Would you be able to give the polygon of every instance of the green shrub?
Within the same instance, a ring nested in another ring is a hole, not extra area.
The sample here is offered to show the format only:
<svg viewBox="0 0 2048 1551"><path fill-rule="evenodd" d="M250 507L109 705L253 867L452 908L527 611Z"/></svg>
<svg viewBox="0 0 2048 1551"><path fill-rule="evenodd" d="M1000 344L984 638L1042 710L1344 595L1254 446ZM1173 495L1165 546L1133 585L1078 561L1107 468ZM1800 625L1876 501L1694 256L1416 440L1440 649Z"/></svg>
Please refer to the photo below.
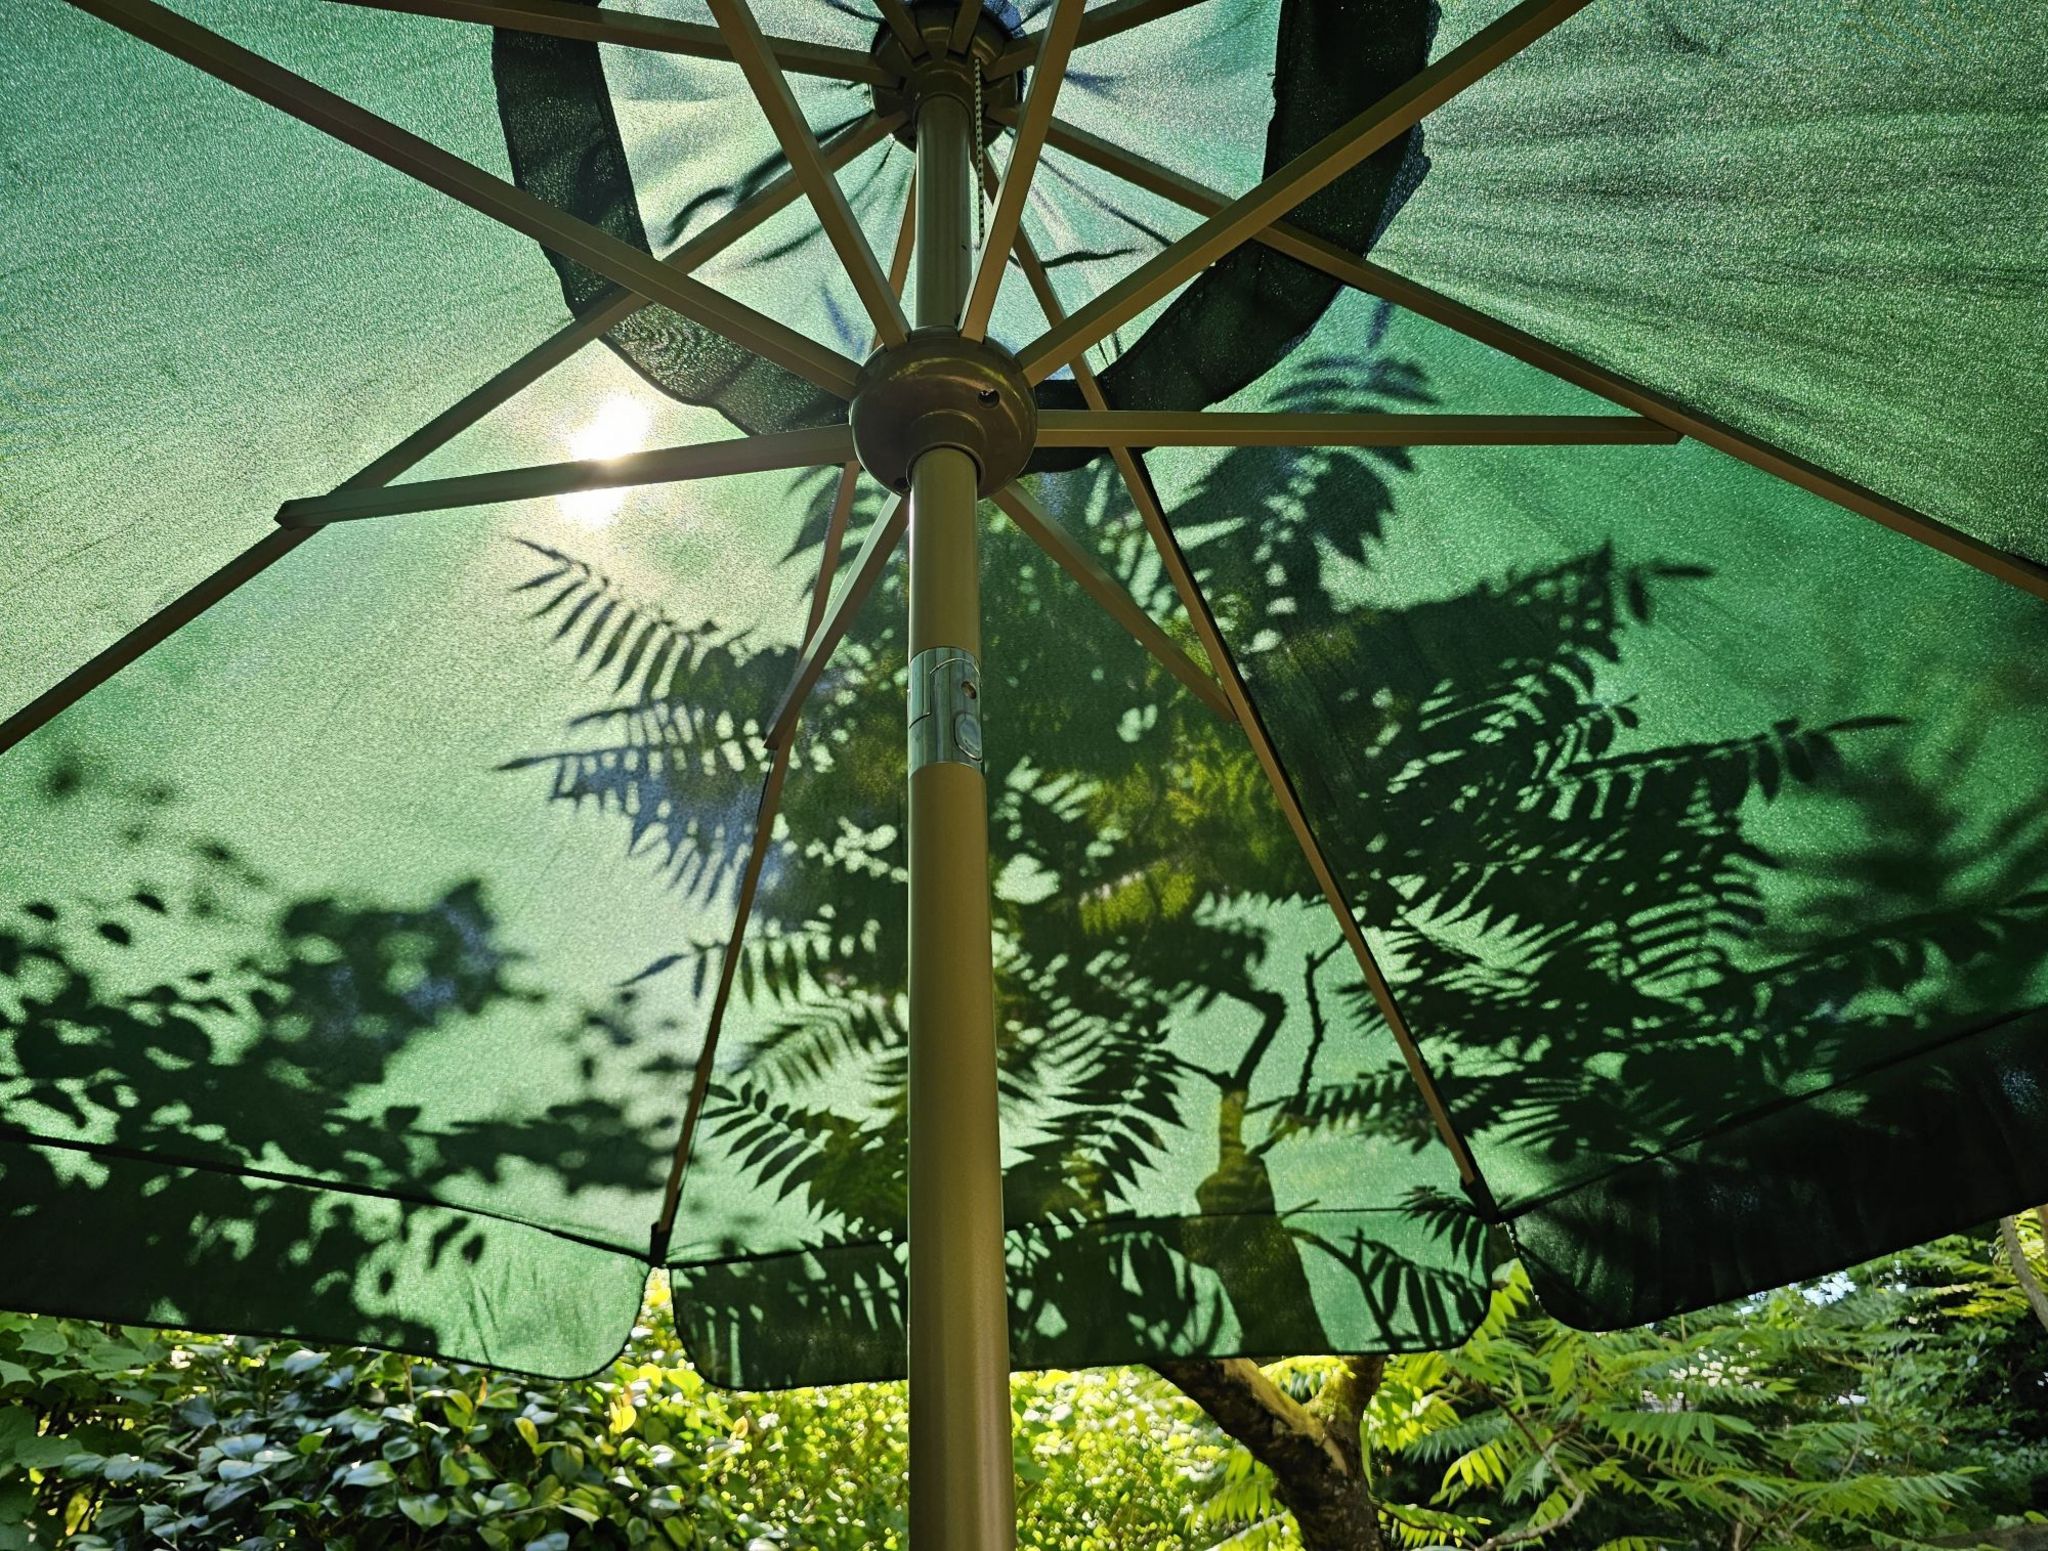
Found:
<svg viewBox="0 0 2048 1551"><path fill-rule="evenodd" d="M370 1548L477 1544L495 1551L566 1551L570 1547L859 1551L903 1545L907 1414L901 1384L737 1396L708 1387L677 1349L660 1290L625 1355L600 1377L565 1383L530 1381L380 1352L306 1350L297 1344L107 1328L70 1320L0 1314L0 1551L63 1544L77 1551L140 1551L143 1547ZM1028 1544L1054 1551L1193 1545L1182 1533L1222 1446L1164 1383L1136 1370L1020 1377L1014 1390L1019 1488Z"/></svg>

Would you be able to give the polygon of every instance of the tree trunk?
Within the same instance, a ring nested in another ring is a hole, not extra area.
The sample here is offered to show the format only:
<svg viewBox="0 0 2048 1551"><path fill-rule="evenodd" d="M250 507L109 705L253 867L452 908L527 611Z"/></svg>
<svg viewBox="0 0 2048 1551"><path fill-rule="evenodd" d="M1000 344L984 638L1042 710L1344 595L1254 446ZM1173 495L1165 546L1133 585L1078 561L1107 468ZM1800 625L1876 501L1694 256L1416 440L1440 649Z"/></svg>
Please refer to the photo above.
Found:
<svg viewBox="0 0 2048 1551"><path fill-rule="evenodd" d="M1384 1551L1377 1508L1364 1467L1361 1427L1364 1409L1381 1381L1385 1357L1353 1357L1307 1406L1294 1401L1246 1358L1171 1361L1157 1364L1157 1370L1196 1402L1225 1431L1273 1473L1279 1498L1295 1516L1306 1551Z"/></svg>

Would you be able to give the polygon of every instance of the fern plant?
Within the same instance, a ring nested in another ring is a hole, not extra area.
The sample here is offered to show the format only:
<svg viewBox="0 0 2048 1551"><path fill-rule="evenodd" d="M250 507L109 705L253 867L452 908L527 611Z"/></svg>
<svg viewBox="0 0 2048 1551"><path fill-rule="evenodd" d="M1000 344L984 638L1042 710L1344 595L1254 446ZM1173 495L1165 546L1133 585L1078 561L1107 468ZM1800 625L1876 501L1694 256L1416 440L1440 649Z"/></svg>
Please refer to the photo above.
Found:
<svg viewBox="0 0 2048 1551"><path fill-rule="evenodd" d="M1545 1546L1606 1551L1678 1551L1682 1548L1799 1551L1874 1541L1901 1547L2025 1517L2042 1446L2016 1441L2007 1420L1972 1415L1954 1375L1979 1363L1985 1340L2019 1340L2033 1351L2031 1383L2042 1388L2048 1341L2032 1324L2012 1274L1985 1241L1954 1238L1831 1280L1633 1331L1589 1336L1544 1318L1518 1269L1505 1272L1481 1329L1458 1351L1391 1358L1365 1417L1365 1440L1387 1544L1412 1551ZM1216 1548L1298 1545L1273 1478L1240 1447L1215 1466L1196 1524ZM1286 1391L1306 1402L1340 1370L1334 1359L1294 1359L1265 1370ZM2007 1390L2004 1406L2030 1404Z"/></svg>

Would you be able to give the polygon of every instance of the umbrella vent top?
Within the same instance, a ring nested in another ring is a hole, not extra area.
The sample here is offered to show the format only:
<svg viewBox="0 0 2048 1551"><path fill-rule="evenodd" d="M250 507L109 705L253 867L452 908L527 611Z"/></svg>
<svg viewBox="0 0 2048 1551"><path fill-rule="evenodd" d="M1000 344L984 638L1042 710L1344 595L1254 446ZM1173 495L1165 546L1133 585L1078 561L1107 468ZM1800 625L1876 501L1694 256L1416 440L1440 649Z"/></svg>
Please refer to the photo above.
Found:
<svg viewBox="0 0 2048 1551"><path fill-rule="evenodd" d="M963 49L955 51L950 44L959 9L953 0L911 7L910 16L926 45L922 54L913 60L900 36L886 25L880 30L872 52L890 79L871 88L877 115L905 114L895 136L905 145L915 144L915 117L919 104L935 96L951 96L973 108L979 99L982 144L994 142L1020 104L1026 70L995 71L996 63L1022 33L984 8ZM977 93L977 66L982 76Z"/></svg>

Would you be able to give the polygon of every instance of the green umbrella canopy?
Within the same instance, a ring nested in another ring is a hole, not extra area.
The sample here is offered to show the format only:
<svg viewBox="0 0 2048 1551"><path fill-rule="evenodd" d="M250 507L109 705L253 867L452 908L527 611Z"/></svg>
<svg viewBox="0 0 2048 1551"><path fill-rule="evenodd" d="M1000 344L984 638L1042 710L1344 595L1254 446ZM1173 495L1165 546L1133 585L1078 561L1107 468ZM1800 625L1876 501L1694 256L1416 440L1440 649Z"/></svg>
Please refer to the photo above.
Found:
<svg viewBox="0 0 2048 1551"><path fill-rule="evenodd" d="M1011 1356L1020 1366L1452 1344L1479 1318L1491 1259L1518 1249L1552 1313L1594 1327L1643 1320L1831 1268L2048 1196L2048 524L2046 12L1868 4L1069 3L979 17L992 173L1043 148L1025 202L991 193L981 220L1022 258L983 315L1036 381L1041 441L1013 492L983 509L983 633ZM869 351L913 166L875 79L894 40L866 5L754 4L845 214L822 222L731 43L731 7L185 1L205 29L402 130L295 121L190 67L257 68L141 0L25 0L0 76L7 145L4 758L0 758L0 1306L403 1348L565 1376L609 1361L660 1264L694 1359L716 1380L756 1386L894 1375L904 1354L904 599L892 492L848 474L844 374ZM1475 59L1471 82L1192 269L1175 258L1330 136ZM588 473L373 491L722 440L731 474L683 483L689 456L611 467L633 487L576 490ZM451 203L407 135L483 170Z"/></svg>

